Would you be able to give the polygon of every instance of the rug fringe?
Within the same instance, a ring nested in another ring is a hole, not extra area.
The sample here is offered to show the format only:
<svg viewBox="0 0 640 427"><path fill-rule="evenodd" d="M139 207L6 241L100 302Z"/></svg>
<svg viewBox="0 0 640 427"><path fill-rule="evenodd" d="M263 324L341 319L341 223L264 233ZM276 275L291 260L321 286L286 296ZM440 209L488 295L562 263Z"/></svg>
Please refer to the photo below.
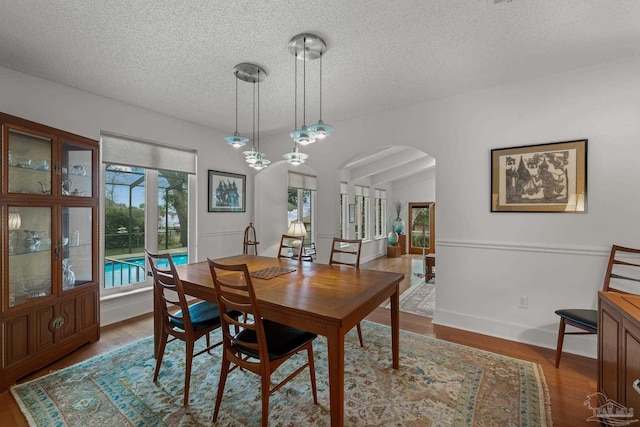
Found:
<svg viewBox="0 0 640 427"><path fill-rule="evenodd" d="M541 391L542 396L544 396L544 400L542 403L544 406L544 408L540 408L542 413L544 413L546 418L545 423L542 427L553 427L553 422L551 408L551 400L548 387L542 366L539 364L537 364L539 380L540 384L539 387Z"/></svg>

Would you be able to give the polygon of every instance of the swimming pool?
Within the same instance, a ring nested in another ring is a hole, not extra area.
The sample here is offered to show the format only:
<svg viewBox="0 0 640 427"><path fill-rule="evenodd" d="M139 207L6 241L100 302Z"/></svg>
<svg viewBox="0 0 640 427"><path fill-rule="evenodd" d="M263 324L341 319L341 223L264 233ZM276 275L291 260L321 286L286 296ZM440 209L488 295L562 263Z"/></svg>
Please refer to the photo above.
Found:
<svg viewBox="0 0 640 427"><path fill-rule="evenodd" d="M108 288L143 281L145 280L145 275L144 268L145 258L142 256L138 257L125 258L116 260L112 259L105 259L105 287ZM188 257L187 253L176 253L171 255L173 261L175 265L182 265L188 263ZM161 267L167 267L167 262L161 259L158 265Z"/></svg>

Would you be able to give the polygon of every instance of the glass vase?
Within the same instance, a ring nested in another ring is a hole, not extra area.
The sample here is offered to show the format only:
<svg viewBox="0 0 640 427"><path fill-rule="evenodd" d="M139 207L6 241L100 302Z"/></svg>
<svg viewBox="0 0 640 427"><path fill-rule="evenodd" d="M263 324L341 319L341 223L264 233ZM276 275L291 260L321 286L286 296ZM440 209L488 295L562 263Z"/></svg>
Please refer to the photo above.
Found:
<svg viewBox="0 0 640 427"><path fill-rule="evenodd" d="M397 246L399 237L398 238L398 233L394 231L391 231L388 235L388 240L389 246Z"/></svg>
<svg viewBox="0 0 640 427"><path fill-rule="evenodd" d="M395 232L399 234L400 234L403 232L404 228L404 223L403 219L398 216L393 221L393 227Z"/></svg>

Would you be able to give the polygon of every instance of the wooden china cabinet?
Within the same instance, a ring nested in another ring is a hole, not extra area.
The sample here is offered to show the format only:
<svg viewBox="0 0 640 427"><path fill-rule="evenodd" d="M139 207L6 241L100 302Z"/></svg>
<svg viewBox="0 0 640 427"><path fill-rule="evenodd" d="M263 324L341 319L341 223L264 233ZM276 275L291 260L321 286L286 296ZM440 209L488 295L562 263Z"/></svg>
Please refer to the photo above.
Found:
<svg viewBox="0 0 640 427"><path fill-rule="evenodd" d="M2 249L0 275L2 281L0 315L1 364L0 391L4 390L21 377L48 364L82 345L99 339L98 236L98 142L76 135L19 118L0 113L2 137L0 212Z"/></svg>

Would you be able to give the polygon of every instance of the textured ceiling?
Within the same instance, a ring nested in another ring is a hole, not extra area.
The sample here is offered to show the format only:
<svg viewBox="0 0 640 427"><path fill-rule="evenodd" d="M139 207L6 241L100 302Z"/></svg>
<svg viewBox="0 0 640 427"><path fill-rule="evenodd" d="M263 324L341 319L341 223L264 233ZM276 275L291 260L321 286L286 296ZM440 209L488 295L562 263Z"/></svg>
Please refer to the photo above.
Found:
<svg viewBox="0 0 640 427"><path fill-rule="evenodd" d="M261 129L265 134L293 129L294 61L288 50L288 39L301 32L313 32L325 38L329 47L323 61L323 118L329 123L474 90L640 54L640 1L634 0L515 0L496 3L492 0L396 0L252 1L162 0L5 0L0 15L0 65L5 67L231 133L234 129L234 66L241 62L254 62L265 68L269 76L261 85ZM307 124L314 123L318 117L318 61L307 65ZM240 132L251 135L251 84L240 82Z"/></svg>

